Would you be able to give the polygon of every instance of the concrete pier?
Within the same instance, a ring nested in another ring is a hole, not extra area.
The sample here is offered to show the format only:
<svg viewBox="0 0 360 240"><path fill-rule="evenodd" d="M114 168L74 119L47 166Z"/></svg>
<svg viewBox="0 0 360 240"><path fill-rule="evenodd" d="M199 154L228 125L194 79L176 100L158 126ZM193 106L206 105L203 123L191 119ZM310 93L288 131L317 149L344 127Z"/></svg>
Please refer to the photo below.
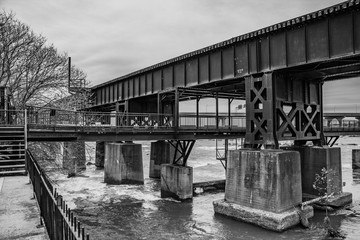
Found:
<svg viewBox="0 0 360 240"><path fill-rule="evenodd" d="M360 169L360 149L353 149L352 152L352 168L355 169Z"/></svg>
<svg viewBox="0 0 360 240"><path fill-rule="evenodd" d="M186 166L181 166L169 164L162 164L161 167L161 197L164 198L171 197L175 199L183 201L183 200L192 199L193 195L193 168Z"/></svg>
<svg viewBox="0 0 360 240"><path fill-rule="evenodd" d="M105 167L104 166L105 154L105 142L101 141L97 141L99 142L96 142L96 146L95 159L95 166L101 168Z"/></svg>
<svg viewBox="0 0 360 240"><path fill-rule="evenodd" d="M143 184L144 182L143 168L142 155L142 148L141 144L136 144L127 142L125 143L106 143L105 145L104 182L111 184Z"/></svg>
<svg viewBox="0 0 360 240"><path fill-rule="evenodd" d="M292 226L299 224L301 220L298 214L300 210L298 206L302 202L300 154L295 151L271 150L231 150L229 154L227 169L225 193L225 199L214 201L214 209L216 213L226 215L244 221L255 224L268 229L276 231L282 231ZM312 207L307 207L303 212L307 218L313 217L313 211Z"/></svg>
<svg viewBox="0 0 360 240"><path fill-rule="evenodd" d="M85 169L86 169L86 163L85 146L85 142L81 141L77 141L75 142L64 142L63 149L63 168L67 170L68 171L68 175L74 175L79 171Z"/></svg>
<svg viewBox="0 0 360 240"><path fill-rule="evenodd" d="M149 176L151 178L160 178L161 172L161 164L169 164L172 160L175 149L172 147L170 143L163 141L158 141L156 142L152 142L151 145L150 159Z"/></svg>
<svg viewBox="0 0 360 240"><path fill-rule="evenodd" d="M341 155L341 149L337 147L329 147L325 146L321 147L313 146L300 146L290 148L297 151L300 153L301 161L301 169L303 200L307 200L318 197L325 194L335 194L326 202L322 204L327 205L334 207L340 207L348 204L352 202L352 193L342 193L342 178ZM316 179L316 174L321 175L322 168L328 172L326 175L326 186L322 185L319 187L324 188L324 191L315 190L313 186Z"/></svg>

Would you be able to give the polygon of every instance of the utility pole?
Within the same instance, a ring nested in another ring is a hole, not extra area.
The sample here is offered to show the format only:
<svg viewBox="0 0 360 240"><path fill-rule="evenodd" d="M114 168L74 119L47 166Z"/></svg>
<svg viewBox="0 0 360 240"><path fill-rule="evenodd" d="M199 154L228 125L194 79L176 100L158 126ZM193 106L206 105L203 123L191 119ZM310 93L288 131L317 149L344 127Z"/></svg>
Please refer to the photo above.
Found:
<svg viewBox="0 0 360 240"><path fill-rule="evenodd" d="M71 57L69 57L68 60L68 90L70 93L70 89L71 85L70 87L71 77Z"/></svg>

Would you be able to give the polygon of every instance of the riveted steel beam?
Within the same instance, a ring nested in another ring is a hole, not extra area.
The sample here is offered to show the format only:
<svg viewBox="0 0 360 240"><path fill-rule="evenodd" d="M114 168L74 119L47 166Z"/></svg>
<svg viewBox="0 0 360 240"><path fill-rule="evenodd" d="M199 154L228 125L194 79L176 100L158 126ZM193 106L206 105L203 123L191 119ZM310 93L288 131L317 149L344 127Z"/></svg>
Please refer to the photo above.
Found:
<svg viewBox="0 0 360 240"><path fill-rule="evenodd" d="M327 69L328 73L324 75L321 71L316 72L325 81L359 75L360 71L356 66L349 66L336 69L337 65L341 65L340 60L351 60L360 58L360 4L356 1L349 1L286 21L246 34L225 41L169 60L101 84L92 88L96 98L94 106L100 106L128 99L148 96L166 90L172 90L178 87L191 88L196 87L213 89L235 93L243 90L239 84L246 77L265 72L289 69L296 71L305 70L310 72L312 68L325 63L334 63L334 69ZM231 84L238 87L231 88Z"/></svg>
<svg viewBox="0 0 360 240"><path fill-rule="evenodd" d="M248 147L257 148L260 146L267 148L279 148L278 141L293 140L297 142L312 141L317 145L321 145L322 119L322 84L318 82L307 81L299 79L294 79L292 75L279 72L271 72L255 77L250 77L246 79L246 100L247 104L246 113L246 132L245 145Z"/></svg>

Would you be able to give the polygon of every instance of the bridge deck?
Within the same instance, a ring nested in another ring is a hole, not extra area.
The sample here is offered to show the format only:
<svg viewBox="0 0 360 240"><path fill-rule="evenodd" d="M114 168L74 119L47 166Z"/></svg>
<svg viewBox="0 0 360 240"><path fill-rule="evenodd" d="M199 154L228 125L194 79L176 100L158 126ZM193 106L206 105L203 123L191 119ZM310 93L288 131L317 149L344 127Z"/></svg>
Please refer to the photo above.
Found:
<svg viewBox="0 0 360 240"><path fill-rule="evenodd" d="M74 140L95 141L136 141L145 140L186 140L209 139L215 139L238 138L245 137L246 130L245 128L223 129L200 129L184 128L180 129L168 128L130 128L107 126L96 127L66 126L39 125L35 126L29 125L28 134L28 141L70 141ZM360 127L324 127L324 137L333 136L353 135L360 136Z"/></svg>
<svg viewBox="0 0 360 240"><path fill-rule="evenodd" d="M216 139L237 138L244 137L246 132L246 114L236 113L227 114L223 113L219 114L202 113L204 114L183 113L178 116L178 121L174 121L174 116L161 114L127 113L129 114L109 113L79 112L62 110L57 110L54 115L50 109L46 109L40 112L26 114L26 118L24 111L3 115L3 120L0 125L5 126L24 125L27 121L27 137L29 141L71 141L75 140L94 141L124 141L147 140L176 140ZM360 135L360 125L358 120L344 120L339 123L334 124L329 118L337 119L338 115L324 113L324 136L330 136L353 135ZM350 114L343 113L341 117L356 116L359 114L348 113Z"/></svg>
<svg viewBox="0 0 360 240"><path fill-rule="evenodd" d="M186 128L186 127L176 129L172 127L163 128L145 127L127 127L105 126L69 126L47 125L34 125L30 124L28 127L28 141L56 141L67 140L102 141L124 141L147 140L170 140L175 139L182 140L186 140L226 138L237 138L245 136L246 129L244 127L230 128L215 128L213 127L197 129L193 127Z"/></svg>

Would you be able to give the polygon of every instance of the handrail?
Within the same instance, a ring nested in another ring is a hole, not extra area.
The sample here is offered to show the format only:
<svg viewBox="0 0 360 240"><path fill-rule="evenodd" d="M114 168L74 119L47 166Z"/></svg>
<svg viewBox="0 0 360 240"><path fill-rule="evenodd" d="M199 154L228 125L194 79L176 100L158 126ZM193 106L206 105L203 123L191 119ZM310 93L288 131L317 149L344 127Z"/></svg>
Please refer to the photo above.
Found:
<svg viewBox="0 0 360 240"><path fill-rule="evenodd" d="M82 127L106 127L127 128L158 129L175 129L175 122L174 115L170 114L146 113L112 112L100 112L78 111L49 108L40 108L32 107L25 110L0 110L0 125L26 126L30 125L58 127L75 127L76 130L83 130ZM197 129L201 130L206 129L241 129L246 128L246 115L243 113L219 113L216 115L212 113L193 113L183 112L178 115L178 129ZM343 120L337 124L332 123L324 116L324 131L359 131L360 123L358 120Z"/></svg>
<svg viewBox="0 0 360 240"><path fill-rule="evenodd" d="M27 164L26 164L30 180L33 186L34 193L40 208L40 214L45 223L46 229L51 240L63 239L65 240L72 239L81 240L90 239L89 234L85 234L85 229L81 225L81 224L74 215L72 210L70 209L62 198L62 196L58 194L57 190L53 188L49 180L43 172L29 150L27 150L26 153Z"/></svg>
<svg viewBox="0 0 360 240"><path fill-rule="evenodd" d="M23 110L0 110L0 125L13 126L24 126L25 122L25 111Z"/></svg>

